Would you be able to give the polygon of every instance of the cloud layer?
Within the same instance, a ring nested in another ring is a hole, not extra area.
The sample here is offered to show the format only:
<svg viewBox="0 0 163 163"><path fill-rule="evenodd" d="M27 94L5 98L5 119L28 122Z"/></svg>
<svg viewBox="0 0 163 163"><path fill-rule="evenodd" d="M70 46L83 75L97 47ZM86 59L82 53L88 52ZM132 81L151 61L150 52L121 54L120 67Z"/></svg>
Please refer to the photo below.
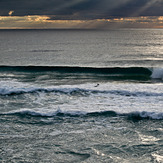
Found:
<svg viewBox="0 0 163 163"><path fill-rule="evenodd" d="M6 16L8 15L10 11L15 11L11 14L15 16L38 15L50 15L51 19L59 19L57 20L72 19L76 20L78 19L82 20L99 19L105 18L106 19L112 17L122 17L145 16L163 16L163 0L1 0L0 3L0 16Z"/></svg>
<svg viewBox="0 0 163 163"><path fill-rule="evenodd" d="M105 19L82 20L51 20L49 16L34 15L32 16L0 16L0 29L60 29L58 28L67 29L71 29L69 28L76 29L99 29L118 28L124 28L128 27L133 28L131 27L143 28L141 27L151 28L155 27L156 28L163 28L163 16L155 16L149 17L151 16L143 17L145 16L139 17L129 17Z"/></svg>
<svg viewBox="0 0 163 163"><path fill-rule="evenodd" d="M23 29L34 28L90 28L95 28L130 27L150 27L163 28L163 0L0 0L0 29L23 28Z"/></svg>

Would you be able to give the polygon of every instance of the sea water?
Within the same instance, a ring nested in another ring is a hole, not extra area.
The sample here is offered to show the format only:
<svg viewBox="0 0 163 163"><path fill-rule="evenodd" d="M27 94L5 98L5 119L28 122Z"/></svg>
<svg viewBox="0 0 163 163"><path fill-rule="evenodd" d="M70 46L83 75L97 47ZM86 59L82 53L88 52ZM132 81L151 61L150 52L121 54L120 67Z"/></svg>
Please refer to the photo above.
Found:
<svg viewBox="0 0 163 163"><path fill-rule="evenodd" d="M163 29L118 29L116 30L1 30L0 33L0 162L16 162L31 163L35 162L50 163L75 162L90 163L96 162L121 163L143 163L147 162L159 163L163 162Z"/></svg>

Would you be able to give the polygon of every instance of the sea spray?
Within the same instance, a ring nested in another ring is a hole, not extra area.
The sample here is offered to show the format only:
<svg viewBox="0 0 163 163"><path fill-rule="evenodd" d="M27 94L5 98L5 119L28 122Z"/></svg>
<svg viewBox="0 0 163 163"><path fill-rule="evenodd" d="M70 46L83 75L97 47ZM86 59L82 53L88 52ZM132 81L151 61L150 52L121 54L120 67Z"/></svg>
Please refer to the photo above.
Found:
<svg viewBox="0 0 163 163"><path fill-rule="evenodd" d="M150 76L154 79L159 79L163 80L163 68L153 68L152 75Z"/></svg>

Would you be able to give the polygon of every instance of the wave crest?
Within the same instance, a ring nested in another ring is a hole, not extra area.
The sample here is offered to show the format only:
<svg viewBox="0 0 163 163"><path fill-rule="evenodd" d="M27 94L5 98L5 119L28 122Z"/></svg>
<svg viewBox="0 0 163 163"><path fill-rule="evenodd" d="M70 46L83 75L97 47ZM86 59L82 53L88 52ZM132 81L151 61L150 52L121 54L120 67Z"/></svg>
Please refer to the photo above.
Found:
<svg viewBox="0 0 163 163"><path fill-rule="evenodd" d="M90 112L74 111L63 111L59 109L55 111L51 112L46 112L48 113L36 111L28 109L22 109L20 110L12 111L5 113L1 113L0 116L7 115L25 116L42 117L97 117L101 116L108 117L117 117L117 116L126 118L129 120L141 120L145 119L154 120L163 120L163 113L153 112L145 112L147 111L139 112L121 113L120 113L113 111L104 111L94 112Z"/></svg>
<svg viewBox="0 0 163 163"><path fill-rule="evenodd" d="M154 68L152 72L151 78L155 79L159 79L163 80L163 68Z"/></svg>
<svg viewBox="0 0 163 163"><path fill-rule="evenodd" d="M146 119L161 120L163 120L163 113L152 112L148 112L144 111L142 112L134 112L127 114L128 118L129 119L133 119L137 120Z"/></svg>
<svg viewBox="0 0 163 163"><path fill-rule="evenodd" d="M92 89L74 88L40 88L35 87L31 88L0 88L0 95L4 96L7 95L9 96L14 95L18 95L30 93L37 93L41 92L46 93L57 93L71 95L77 95L86 96L88 95L101 93L104 94L113 94L123 96L135 96L133 97L140 96L163 96L163 93L150 92L146 91L135 91L121 90L104 90Z"/></svg>

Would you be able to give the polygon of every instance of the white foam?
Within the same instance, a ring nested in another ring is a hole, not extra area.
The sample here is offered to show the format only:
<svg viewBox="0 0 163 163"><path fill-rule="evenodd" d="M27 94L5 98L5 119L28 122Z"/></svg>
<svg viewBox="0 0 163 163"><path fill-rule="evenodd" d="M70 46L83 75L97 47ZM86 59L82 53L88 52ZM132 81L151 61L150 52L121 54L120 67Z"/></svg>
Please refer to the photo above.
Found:
<svg viewBox="0 0 163 163"><path fill-rule="evenodd" d="M152 73L151 78L155 79L159 79L163 80L163 68L153 68L153 69Z"/></svg>
<svg viewBox="0 0 163 163"><path fill-rule="evenodd" d="M51 88L47 87L43 88L39 87L34 87L34 86L32 87L23 87L25 88L21 87L23 88L19 87L21 88L11 87L6 87L6 88L4 87L0 88L0 95L4 95L17 94L29 93L40 92L55 92L66 93L66 94L74 92L81 92L79 91L83 92L81 91L85 92L89 92L89 90L86 90L78 88L65 88L49 87Z"/></svg>
<svg viewBox="0 0 163 163"><path fill-rule="evenodd" d="M25 109L21 109L19 110L10 111L8 112L0 114L3 115L12 115L16 114L23 115L35 116L48 117L52 117L60 115L62 115L62 114L66 116L74 116L87 115L89 113L94 113L94 112L75 111L70 111L70 110L68 111L59 109L53 110L55 111L46 110L46 113L45 110L41 109L42 110L37 109L39 110ZM140 116L142 119L146 119L161 120L163 119L163 113L153 112L146 112L142 111L144 112L138 112L122 113L123 114L116 112L114 112L118 114L117 115L121 116L134 117ZM101 113L105 113L103 115L108 112L110 111L103 111L105 112L100 111L95 113L97 114L98 116L98 112L100 117Z"/></svg>
<svg viewBox="0 0 163 163"><path fill-rule="evenodd" d="M51 117L55 116L59 114L69 115L73 116L78 115L84 115L88 113L81 111L63 111L60 109L59 109L52 111L47 111L47 109L45 113L42 108L39 112L38 108L37 110L27 109L19 109L21 110L17 110L6 112L7 113L2 113L3 115L7 114L5 115L10 115L17 114L24 115L39 116L47 117Z"/></svg>
<svg viewBox="0 0 163 163"><path fill-rule="evenodd" d="M133 87L134 88L130 90L128 87L128 85L122 85L122 86L119 84L115 86L114 84L111 84L110 88L107 86L109 85L102 84L103 86L98 87L100 88L96 88L92 85L87 84L83 85L73 86L64 86L56 87L58 86L52 87L39 87L35 86L21 85L20 82L17 86L11 85L7 85L9 86L2 85L0 88L0 95L4 95L19 94L28 93L43 92L47 93L48 92L52 92L68 94L74 93L78 93L82 95L91 95L100 93L101 94L113 94L123 96L163 96L163 94L161 90L159 91L155 88L150 91L149 92L148 87L146 89L144 84L143 90L138 90ZM142 89L142 84L140 88ZM109 89L111 88L113 88L114 89ZM123 87L125 88L122 88Z"/></svg>
<svg viewBox="0 0 163 163"><path fill-rule="evenodd" d="M158 119L163 119L163 113L149 112L141 112L139 113L140 117L145 118L155 119L160 120Z"/></svg>
<svg viewBox="0 0 163 163"><path fill-rule="evenodd" d="M29 85L30 84L27 84L15 81L16 80L8 80L6 81L0 81L0 95L7 95L13 93L20 93L20 91L26 90L27 87L28 89Z"/></svg>
<svg viewBox="0 0 163 163"><path fill-rule="evenodd" d="M163 161L163 156L156 153L153 153L152 156L154 159L156 163L162 163Z"/></svg>
<svg viewBox="0 0 163 163"><path fill-rule="evenodd" d="M19 82L10 81L9 83L0 82L0 95L11 95L15 96L19 95L24 94L21 98L16 98L16 102L21 103L23 98L24 107L28 109L35 108L36 113L42 114L47 113L51 115L58 109L55 108L60 108L64 111L72 111L76 113L76 111L92 112L96 112L112 110L116 112L120 113L143 112L143 111L150 112L162 112L163 104L162 100L163 96L163 90L162 83L157 83L153 84L149 83L115 83L117 82L99 83L99 87L95 87L97 83L87 83L79 85L70 85L52 86L28 84ZM17 109L16 105L11 108L12 101L12 97L5 97L9 100L2 100L0 104L4 107L4 112L7 108L15 110ZM151 113L151 117L156 116ZM2 99L6 99L3 96Z"/></svg>

